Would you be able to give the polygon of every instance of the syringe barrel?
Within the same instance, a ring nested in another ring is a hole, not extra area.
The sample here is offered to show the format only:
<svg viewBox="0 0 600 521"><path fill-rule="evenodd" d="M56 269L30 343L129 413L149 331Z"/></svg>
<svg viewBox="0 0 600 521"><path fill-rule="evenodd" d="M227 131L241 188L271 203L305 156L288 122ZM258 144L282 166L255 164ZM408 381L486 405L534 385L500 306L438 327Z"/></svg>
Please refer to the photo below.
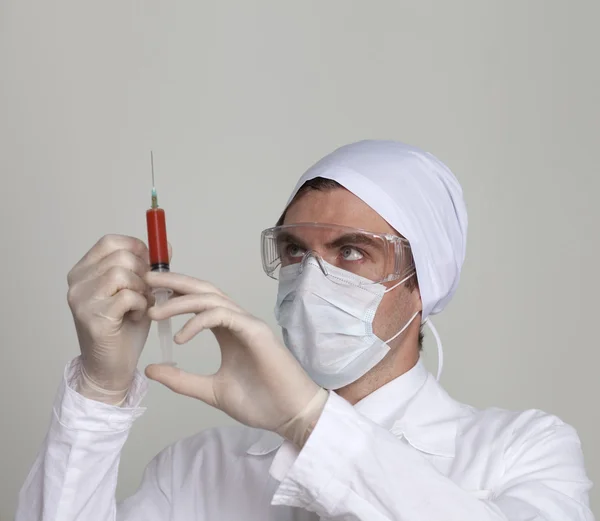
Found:
<svg viewBox="0 0 600 521"><path fill-rule="evenodd" d="M162 208L151 208L146 211L149 253L151 269L153 271L170 271L168 245L166 229L166 222L165 213Z"/></svg>
<svg viewBox="0 0 600 521"><path fill-rule="evenodd" d="M172 337L173 339L171 320L169 319L165 319L158 322L158 333L160 346L162 357L162 364L176 365L173 359L173 346Z"/></svg>
<svg viewBox="0 0 600 521"><path fill-rule="evenodd" d="M167 318L168 319L159 320L157 324L160 347L162 355L162 364L176 365L173 359L173 337L171 319ZM166 288L156 288L152 291L155 297L155 305L160 306L165 305L173 291Z"/></svg>

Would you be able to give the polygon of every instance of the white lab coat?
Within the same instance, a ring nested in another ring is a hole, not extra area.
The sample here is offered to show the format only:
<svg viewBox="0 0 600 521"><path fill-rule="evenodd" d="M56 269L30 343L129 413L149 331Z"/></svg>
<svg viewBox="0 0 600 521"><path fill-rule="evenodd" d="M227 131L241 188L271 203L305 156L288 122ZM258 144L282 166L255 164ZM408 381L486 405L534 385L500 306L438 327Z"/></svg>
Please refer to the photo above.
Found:
<svg viewBox="0 0 600 521"><path fill-rule="evenodd" d="M166 448L148 465L138 492L118 506L114 498L120 453L135 419L144 412L138 405L145 392L145 380L138 374L126 408L108 406L82 398L72 387L79 364L77 359L68 366L55 403L50 430L20 494L16 521L315 521L319 519L365 521L593 521L587 498L591 484L586 475L579 439L574 429L555 417L535 410L518 413L498 409L478 410L452 400L420 362L413 369L353 406L332 392L315 429L301 452L274 434L244 427L210 429Z"/></svg>

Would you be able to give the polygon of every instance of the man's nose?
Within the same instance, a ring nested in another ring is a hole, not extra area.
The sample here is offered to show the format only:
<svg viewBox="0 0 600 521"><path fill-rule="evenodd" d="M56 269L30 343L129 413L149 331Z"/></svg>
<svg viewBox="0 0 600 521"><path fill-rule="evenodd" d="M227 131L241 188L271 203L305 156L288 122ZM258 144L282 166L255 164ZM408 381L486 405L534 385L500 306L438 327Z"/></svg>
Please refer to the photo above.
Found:
<svg viewBox="0 0 600 521"><path fill-rule="evenodd" d="M302 273L305 267L312 259L318 266L326 277L328 274L326 267L322 258L318 253L313 250L308 250L305 254L301 262L300 269L300 273Z"/></svg>

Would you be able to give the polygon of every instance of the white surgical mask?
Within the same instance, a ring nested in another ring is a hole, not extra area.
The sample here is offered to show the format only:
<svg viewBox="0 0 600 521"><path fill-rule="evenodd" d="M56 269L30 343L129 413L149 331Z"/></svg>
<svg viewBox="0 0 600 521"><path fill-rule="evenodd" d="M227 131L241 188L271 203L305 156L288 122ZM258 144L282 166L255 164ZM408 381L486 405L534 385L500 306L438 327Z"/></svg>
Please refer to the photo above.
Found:
<svg viewBox="0 0 600 521"><path fill-rule="evenodd" d="M400 335L418 315L418 310L394 336L384 342L373 333L373 319L384 294L401 285L413 275L406 277L390 288L372 282L322 261L328 273L327 278L315 258L308 258L302 268L297 264L282 268L279 275L279 288L275 316L282 330L285 344L314 381L325 389L339 389L357 380L381 361L390 350L388 343Z"/></svg>

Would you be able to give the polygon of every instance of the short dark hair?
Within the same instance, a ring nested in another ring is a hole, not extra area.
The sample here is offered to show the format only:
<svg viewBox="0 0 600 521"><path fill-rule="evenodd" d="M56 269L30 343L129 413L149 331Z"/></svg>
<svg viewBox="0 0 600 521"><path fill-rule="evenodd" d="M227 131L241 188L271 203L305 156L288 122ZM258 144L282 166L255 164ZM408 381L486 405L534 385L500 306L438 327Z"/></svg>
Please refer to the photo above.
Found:
<svg viewBox="0 0 600 521"><path fill-rule="evenodd" d="M336 181L329 179L320 177L316 177L305 182L299 189L290 203L290 205L307 192L312 191L326 191L340 188L344 188L341 184ZM277 222L277 226L281 226L284 222L287 211L287 207Z"/></svg>
<svg viewBox="0 0 600 521"><path fill-rule="evenodd" d="M290 203L291 204L301 197L301 196L310 191L326 191L340 188L344 188L341 184L334 180L321 177L316 177L305 182L299 189ZM406 288L411 292L418 288L418 282L415 269L415 275L406 281ZM423 327L421 327L418 340L418 344L420 351L423 347L424 336ZM281 226L284 222L287 210L286 208L278 220L276 225ZM409 258L407 259L410 267L414 268L414 259L409 249Z"/></svg>

